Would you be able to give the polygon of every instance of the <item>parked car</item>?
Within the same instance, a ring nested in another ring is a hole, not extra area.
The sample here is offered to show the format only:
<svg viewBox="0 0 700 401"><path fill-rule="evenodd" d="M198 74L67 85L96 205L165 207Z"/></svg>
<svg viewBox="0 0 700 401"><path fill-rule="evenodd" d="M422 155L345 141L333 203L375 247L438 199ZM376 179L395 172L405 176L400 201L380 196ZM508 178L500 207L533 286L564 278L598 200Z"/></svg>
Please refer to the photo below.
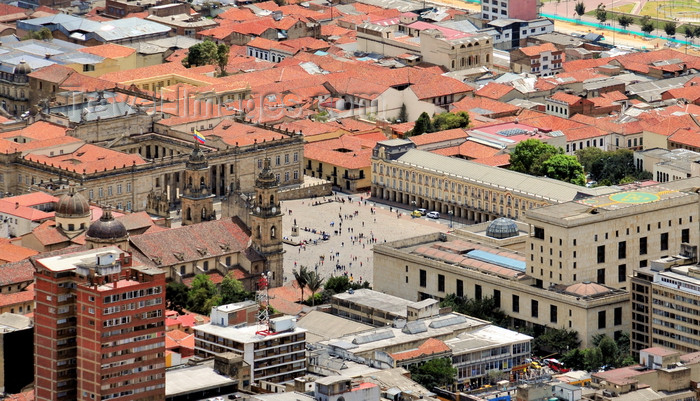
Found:
<svg viewBox="0 0 700 401"><path fill-rule="evenodd" d="M422 214L420 215L425 215L427 214L427 210L423 208L418 208L420 209L416 209Z"/></svg>
<svg viewBox="0 0 700 401"><path fill-rule="evenodd" d="M422 217L423 215L419 210L415 210L411 212L411 216L414 217Z"/></svg>
<svg viewBox="0 0 700 401"><path fill-rule="evenodd" d="M427 217L430 218L435 219L439 219L440 217L440 213L435 211L433 211L428 213L427 212Z"/></svg>

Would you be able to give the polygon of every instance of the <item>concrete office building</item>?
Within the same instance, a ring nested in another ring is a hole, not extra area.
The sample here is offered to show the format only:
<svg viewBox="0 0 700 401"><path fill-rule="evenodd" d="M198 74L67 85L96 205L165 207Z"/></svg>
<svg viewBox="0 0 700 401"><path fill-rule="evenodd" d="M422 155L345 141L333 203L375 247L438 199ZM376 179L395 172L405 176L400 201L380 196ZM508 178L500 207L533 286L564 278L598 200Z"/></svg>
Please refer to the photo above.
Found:
<svg viewBox="0 0 700 401"><path fill-rule="evenodd" d="M629 277L635 269L646 267L651 260L659 259L677 252L683 243L697 244L698 238L698 195L693 188L700 187L700 178L692 178L651 186L638 186L609 195L596 196L528 211L523 220L533 228L526 242L527 263L527 274L536 280L535 286L546 288L555 285L591 282L621 289L629 289Z"/></svg>
<svg viewBox="0 0 700 401"><path fill-rule="evenodd" d="M632 350L636 352L648 347L663 347L676 350L681 353L688 353L700 351L700 334L697 317L700 313L700 268L697 264L697 246L684 245L678 255L652 261L650 266L637 270L631 280L632 318L632 327L631 336Z"/></svg>
<svg viewBox="0 0 700 401"><path fill-rule="evenodd" d="M275 383L286 382L304 374L306 370L306 330L298 327L290 315L270 320L270 333L264 333L262 326L256 325L244 327L230 327L225 319L222 326L220 320L195 327L195 355L199 357L209 357L224 352L233 352L243 356L245 362L251 366L250 382L254 383L263 380Z"/></svg>
<svg viewBox="0 0 700 401"><path fill-rule="evenodd" d="M441 299L450 294L470 298L493 297L497 306L511 318L514 326L533 326L538 332L545 327L573 329L578 330L582 348L590 346L592 337L597 334L605 334L614 337L630 330L629 307L629 294L625 291L589 282L562 284L541 288L536 286L536 279L526 271L526 255L492 245L488 245L462 235L457 229L454 234L437 233L376 245L374 251L375 268L373 279L375 290L414 301L430 298ZM511 237L519 236L518 226L513 223Z"/></svg>
<svg viewBox="0 0 700 401"><path fill-rule="evenodd" d="M36 401L83 400L127 400L157 401L165 399L165 357L164 322L165 274L159 269L136 264L129 254L114 246L35 259L35 349L34 356Z"/></svg>

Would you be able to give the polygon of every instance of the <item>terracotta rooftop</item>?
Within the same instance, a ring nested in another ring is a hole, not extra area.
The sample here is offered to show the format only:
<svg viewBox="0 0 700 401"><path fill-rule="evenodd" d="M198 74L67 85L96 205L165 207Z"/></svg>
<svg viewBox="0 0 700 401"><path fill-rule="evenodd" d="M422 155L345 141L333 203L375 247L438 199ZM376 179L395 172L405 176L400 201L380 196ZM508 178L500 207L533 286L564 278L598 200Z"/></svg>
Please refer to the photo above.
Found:
<svg viewBox="0 0 700 401"><path fill-rule="evenodd" d="M557 101L563 102L570 106L575 104L581 100L581 97L578 96L565 93L565 92L560 91L553 94L550 98Z"/></svg>
<svg viewBox="0 0 700 401"><path fill-rule="evenodd" d="M496 155L494 156L481 158L472 160L474 162L479 163L485 165L497 167L506 167L510 165L510 154L502 154L500 155Z"/></svg>
<svg viewBox="0 0 700 401"><path fill-rule="evenodd" d="M35 222L40 222L44 220L52 218L54 214L45 212L28 206L17 205L16 202L4 199L0 199L0 214L7 216L12 216Z"/></svg>
<svg viewBox="0 0 700 401"><path fill-rule="evenodd" d="M133 48L109 43L100 45L81 48L78 51L85 53L96 55L101 57L113 59L127 57L135 53L137 51Z"/></svg>
<svg viewBox="0 0 700 401"><path fill-rule="evenodd" d="M49 203L56 203L59 198L41 191L20 195L18 195L2 199L9 202L15 202L22 206L27 206L29 207Z"/></svg>
<svg viewBox="0 0 700 401"><path fill-rule="evenodd" d="M514 114L521 109L516 106L485 97L466 97L461 100L453 104L453 108L450 110L451 112L464 111L471 111L477 114L486 115L502 114L506 113L510 114Z"/></svg>
<svg viewBox="0 0 700 401"><path fill-rule="evenodd" d="M556 48L553 43L544 43L540 45L523 47L519 48L522 53L530 57L539 56L544 52L562 52Z"/></svg>
<svg viewBox="0 0 700 401"><path fill-rule="evenodd" d="M131 237L131 243L142 253L159 266L167 266L199 260L206 257L242 252L249 246L250 236L239 225L229 219L224 219L189 225L158 232L143 234Z"/></svg>
<svg viewBox="0 0 700 401"><path fill-rule="evenodd" d="M454 140L461 139L465 139L469 136L464 129L460 128L453 129L430 133L426 133L421 135L412 136L408 139L413 142L416 146L420 146Z"/></svg>
<svg viewBox="0 0 700 401"><path fill-rule="evenodd" d="M496 100L500 100L501 98L515 89L511 86L493 82L490 82L474 92L475 97L476 96L484 97Z"/></svg>
<svg viewBox="0 0 700 401"><path fill-rule="evenodd" d="M24 158L35 162L60 168L69 171L91 173L136 165L146 164L146 162L140 155L124 153L90 144L85 144L72 153L66 153L53 156L49 156L41 154L29 154Z"/></svg>
<svg viewBox="0 0 700 401"><path fill-rule="evenodd" d="M0 294L0 307L10 307L16 305L21 305L29 303L33 303L35 294L34 287L34 283L30 284L23 290L10 293L6 293ZM19 313L19 311L15 311L15 313Z"/></svg>
<svg viewBox="0 0 700 401"><path fill-rule="evenodd" d="M450 351L450 348L442 341L434 338L430 338L415 349L396 353L390 354L395 361L402 361L431 355Z"/></svg>
<svg viewBox="0 0 700 401"><path fill-rule="evenodd" d="M5 263L18 262L23 260L38 253L37 251L17 245L13 244L9 239L2 238L0 241L0 264Z"/></svg>
<svg viewBox="0 0 700 401"><path fill-rule="evenodd" d="M28 257L20 261L3 264L0 270L0 288L9 285L33 282L34 278L34 268Z"/></svg>

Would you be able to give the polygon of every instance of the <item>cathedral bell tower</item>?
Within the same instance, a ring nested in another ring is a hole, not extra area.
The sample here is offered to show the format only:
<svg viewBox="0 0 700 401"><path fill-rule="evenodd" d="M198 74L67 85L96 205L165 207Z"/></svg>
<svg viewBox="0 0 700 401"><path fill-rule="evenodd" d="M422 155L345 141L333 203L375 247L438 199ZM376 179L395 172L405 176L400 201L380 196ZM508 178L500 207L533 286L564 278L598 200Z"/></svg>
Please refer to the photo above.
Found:
<svg viewBox="0 0 700 401"><path fill-rule="evenodd" d="M213 207L213 200L214 196L211 191L210 178L210 172L206 158L204 154L201 150L198 143L195 143L195 147L186 164L186 168L184 172L184 177L185 183L184 190L181 196L182 220L182 226L189 225L216 219L215 213Z"/></svg>
<svg viewBox="0 0 700 401"><path fill-rule="evenodd" d="M250 219L253 247L266 258L266 270L270 272L269 280L269 287L277 287L283 285L283 260L282 225L282 213L280 209L279 192L279 186L276 178L270 168L270 158L265 158L263 169L255 181L255 200Z"/></svg>

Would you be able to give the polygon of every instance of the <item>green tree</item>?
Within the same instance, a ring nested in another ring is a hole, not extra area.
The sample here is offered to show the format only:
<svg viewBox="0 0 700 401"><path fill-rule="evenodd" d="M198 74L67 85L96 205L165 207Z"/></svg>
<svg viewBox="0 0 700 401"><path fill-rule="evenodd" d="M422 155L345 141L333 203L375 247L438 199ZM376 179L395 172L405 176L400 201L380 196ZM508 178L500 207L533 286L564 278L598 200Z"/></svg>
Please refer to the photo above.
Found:
<svg viewBox="0 0 700 401"><path fill-rule="evenodd" d="M49 41L53 39L52 31L45 27L42 27L40 30L36 31L29 32L21 39L23 40L27 40L31 39Z"/></svg>
<svg viewBox="0 0 700 401"><path fill-rule="evenodd" d="M187 307L188 299L188 289L186 285L174 281L167 284L166 289L166 308L180 310Z"/></svg>
<svg viewBox="0 0 700 401"><path fill-rule="evenodd" d="M414 127L411 131L411 135L421 135L427 132L433 132L432 122L429 115L425 112L422 112L416 121Z"/></svg>
<svg viewBox="0 0 700 401"><path fill-rule="evenodd" d="M454 294L449 294L440 304L441 307L451 307L453 311L480 319L487 320L498 326L505 326L507 322L508 317L501 309L496 306L496 300L492 297L484 297L478 299L459 297Z"/></svg>
<svg viewBox="0 0 700 401"><path fill-rule="evenodd" d="M534 341L535 347L542 351L555 352L559 354L564 354L568 351L578 348L580 344L580 340L578 338L578 332L574 330L551 328L547 327L543 333L536 337Z"/></svg>
<svg viewBox="0 0 700 401"><path fill-rule="evenodd" d="M470 123L470 121L468 113L463 111L455 113L448 112L439 114L435 116L432 121L432 128L434 132L457 128L463 128L467 127Z"/></svg>
<svg viewBox="0 0 700 401"><path fill-rule="evenodd" d="M620 15L618 18L618 22L623 29L625 29L634 22L634 19L630 16L624 15Z"/></svg>
<svg viewBox="0 0 700 401"><path fill-rule="evenodd" d="M594 147L585 147L587 148L580 149L575 152L577 158L580 164L584 167L584 171L590 172L594 163L605 155L605 151L601 150L600 148Z"/></svg>
<svg viewBox="0 0 700 401"><path fill-rule="evenodd" d="M222 304L226 304L244 301L252 298L251 294L244 289L243 284L230 273L228 273L221 283L219 289L219 294L221 297Z"/></svg>
<svg viewBox="0 0 700 401"><path fill-rule="evenodd" d="M298 271L295 269L293 270L293 274L301 290L301 297L300 301L304 301L304 290L308 283L309 275L309 271L306 266L301 265Z"/></svg>
<svg viewBox="0 0 700 401"><path fill-rule="evenodd" d="M618 362L619 355L619 351L618 347L616 343L613 339L608 336L604 336L604 338L600 342L598 346L601 352L602 358L602 364L611 367L616 367Z"/></svg>
<svg viewBox="0 0 700 401"><path fill-rule="evenodd" d="M402 103L399 113L398 117L398 121L402 123L406 122L408 121L408 117L407 108L405 104L406 103Z"/></svg>
<svg viewBox="0 0 700 401"><path fill-rule="evenodd" d="M192 284L188 292L188 305L190 310L197 313L208 315L212 307L218 304L220 300L216 286L206 274L198 274L194 279Z"/></svg>
<svg viewBox="0 0 700 401"><path fill-rule="evenodd" d="M599 347L592 347L592 348L588 348L583 351L584 355L584 365L586 370L591 371L598 371L603 364L603 356Z"/></svg>
<svg viewBox="0 0 700 401"><path fill-rule="evenodd" d="M510 156L511 170L517 171L528 174L539 176L544 175L542 168L542 162L557 154L562 154L563 150L542 142L536 139L528 139L517 144Z"/></svg>
<svg viewBox="0 0 700 401"><path fill-rule="evenodd" d="M694 36L696 37L700 37L700 26L695 26L694 29Z"/></svg>
<svg viewBox="0 0 700 401"><path fill-rule="evenodd" d="M225 75L225 68L228 63L229 55L229 47L224 44L217 45L209 39L190 47L187 55L182 62L185 67L190 67L208 65L214 65L219 68L222 75Z"/></svg>
<svg viewBox="0 0 700 401"><path fill-rule="evenodd" d="M676 22L670 21L669 21L664 24L664 30L666 34L670 37L675 35L677 27L677 26Z"/></svg>
<svg viewBox="0 0 700 401"><path fill-rule="evenodd" d="M557 154L542 162L542 170L547 177L567 182L578 185L585 185L586 180L583 166L578 161L575 156L571 156L562 154Z"/></svg>
<svg viewBox="0 0 700 401"><path fill-rule="evenodd" d="M229 47L225 44L219 44L217 47L217 56L216 61L220 71L220 76L226 76L226 67L228 63L229 59Z"/></svg>
<svg viewBox="0 0 700 401"><path fill-rule="evenodd" d="M596 13L596 18L602 25L607 19L607 12L604 5L601 3L597 6Z"/></svg>
<svg viewBox="0 0 700 401"><path fill-rule="evenodd" d="M562 356L559 360L568 368L574 370L581 370L585 369L584 356L584 351L578 348L574 348L576 349L571 350Z"/></svg>
<svg viewBox="0 0 700 401"><path fill-rule="evenodd" d="M331 291L335 294L347 292L346 291L351 288L351 284L348 277L344 275L340 276L332 276L328 278L325 284L324 289L327 291Z"/></svg>
<svg viewBox="0 0 700 401"><path fill-rule="evenodd" d="M639 19L639 23L640 27L643 32L648 35L649 34L654 30L654 25L652 21L650 16L646 15Z"/></svg>
<svg viewBox="0 0 700 401"><path fill-rule="evenodd" d="M651 178L651 172L637 170L634 163L634 155L632 151L627 149L617 149L619 150L605 152L598 158L592 162L590 170L592 177L600 183L609 182L609 185L615 185L621 182L625 177L630 176L634 177L634 180L643 180Z"/></svg>
<svg viewBox="0 0 700 401"><path fill-rule="evenodd" d="M436 387L444 387L452 385L454 383L454 379L457 373L457 369L453 367L450 358L439 358L430 360L419 366L414 365L409 368L411 373L411 378L428 389L431 390Z"/></svg>
<svg viewBox="0 0 700 401"><path fill-rule="evenodd" d="M307 285L309 289L312 293L312 306L315 306L315 300L316 292L322 287L324 280L316 271L309 271L307 275Z"/></svg>
<svg viewBox="0 0 700 401"><path fill-rule="evenodd" d="M575 4L575 9L574 9L579 18L585 14L585 6L584 2L580 1Z"/></svg>

